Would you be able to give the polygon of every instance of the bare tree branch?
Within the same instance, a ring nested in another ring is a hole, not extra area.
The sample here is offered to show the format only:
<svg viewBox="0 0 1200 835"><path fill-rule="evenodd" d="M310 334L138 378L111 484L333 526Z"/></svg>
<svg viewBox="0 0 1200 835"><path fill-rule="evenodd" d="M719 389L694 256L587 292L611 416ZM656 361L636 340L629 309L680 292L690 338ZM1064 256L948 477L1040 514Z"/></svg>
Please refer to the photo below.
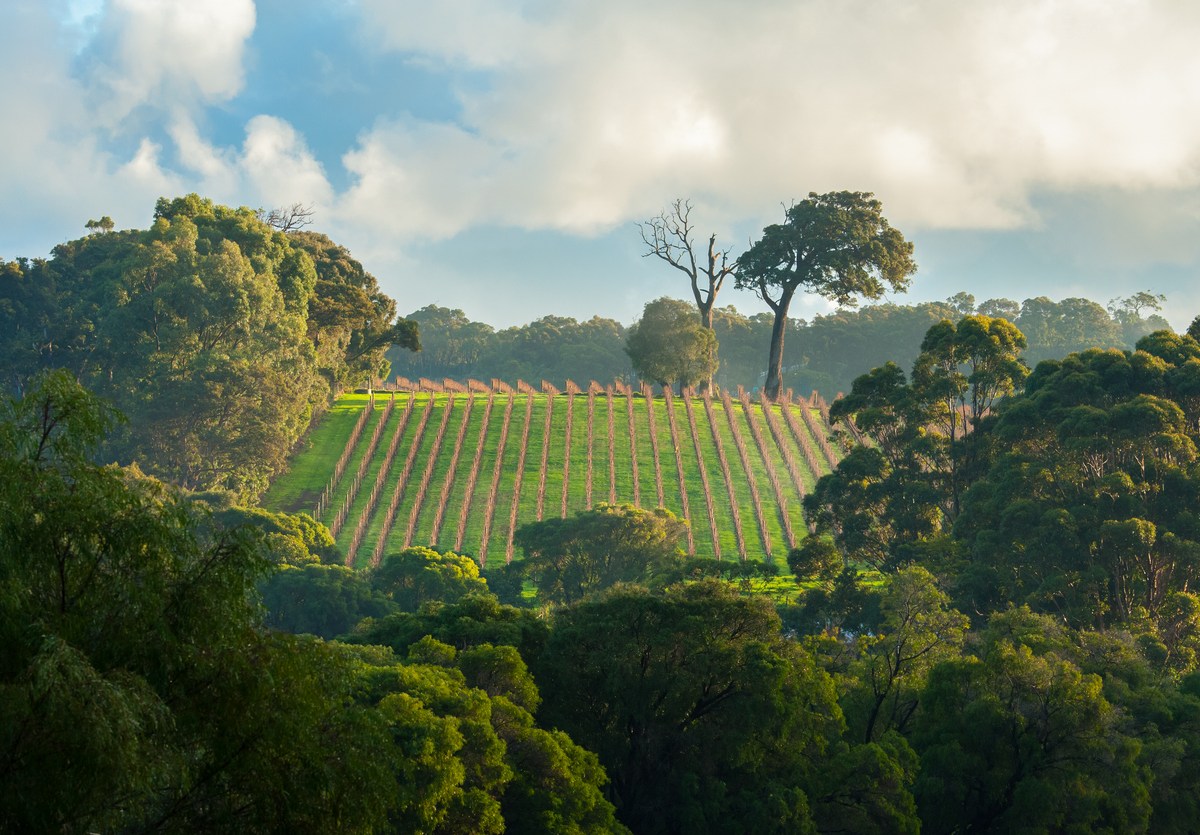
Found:
<svg viewBox="0 0 1200 835"><path fill-rule="evenodd" d="M721 249L717 247L715 233L709 237L706 257L702 262L698 261L697 252L698 244L690 217L693 206L690 200L679 198L657 216L639 224L639 231L647 250L643 257L654 256L688 276L703 326L712 330L712 310L725 279L734 273L736 260L730 258L731 248Z"/></svg>
<svg viewBox="0 0 1200 835"><path fill-rule="evenodd" d="M313 206L296 202L287 207L277 207L265 212L261 208L258 212L258 216L263 222L280 231L286 233L297 231L311 224L314 213Z"/></svg>

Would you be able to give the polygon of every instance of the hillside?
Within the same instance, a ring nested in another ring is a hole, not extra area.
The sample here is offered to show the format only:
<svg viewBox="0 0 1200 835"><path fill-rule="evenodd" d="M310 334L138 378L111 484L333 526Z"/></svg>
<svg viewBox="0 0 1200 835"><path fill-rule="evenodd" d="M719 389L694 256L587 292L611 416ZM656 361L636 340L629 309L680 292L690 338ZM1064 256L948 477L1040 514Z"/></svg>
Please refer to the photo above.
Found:
<svg viewBox="0 0 1200 835"><path fill-rule="evenodd" d="M269 489L263 503L274 510L309 511L331 528L350 565L363 567L376 563L383 553L410 545L430 545L471 555L486 567L513 559L512 531L529 521L571 514L603 502L666 507L691 523L688 552L703 557L780 560L805 533L800 504L803 496L842 453L830 437L823 401L763 405L742 392L712 397L659 395L593 383L585 391L569 382L564 393L545 383L541 391L470 384L413 386L422 390L345 395L311 432L286 473Z"/></svg>

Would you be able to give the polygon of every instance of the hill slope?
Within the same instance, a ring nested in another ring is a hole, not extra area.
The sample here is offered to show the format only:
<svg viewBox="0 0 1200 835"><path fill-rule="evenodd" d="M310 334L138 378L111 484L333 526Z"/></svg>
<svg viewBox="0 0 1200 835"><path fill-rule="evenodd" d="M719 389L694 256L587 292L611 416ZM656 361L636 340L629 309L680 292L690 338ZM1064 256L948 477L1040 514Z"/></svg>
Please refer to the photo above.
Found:
<svg viewBox="0 0 1200 835"><path fill-rule="evenodd" d="M286 473L268 491L263 504L275 510L308 511L330 527L352 566L368 567L384 553L411 545L430 545L472 555L485 567L519 557L512 547L512 531L529 521L570 514L602 502L631 503L645 507L664 506L691 523L688 552L705 557L780 560L805 532L800 505L802 497L840 455L819 403L762 404L741 393L736 397L662 396L593 384L585 392L570 383L566 393L544 384L543 391L494 389L473 383L470 391L406 391L344 396L311 432Z"/></svg>

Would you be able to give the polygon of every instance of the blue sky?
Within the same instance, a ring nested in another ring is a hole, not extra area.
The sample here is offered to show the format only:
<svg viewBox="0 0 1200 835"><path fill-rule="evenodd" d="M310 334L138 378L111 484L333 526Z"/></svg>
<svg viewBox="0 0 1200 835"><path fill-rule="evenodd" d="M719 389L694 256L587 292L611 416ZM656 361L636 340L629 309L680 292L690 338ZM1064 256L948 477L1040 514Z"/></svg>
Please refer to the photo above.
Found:
<svg viewBox="0 0 1200 835"><path fill-rule="evenodd" d="M1200 4L1143 0L912 0L900 4L859 0L607 0L531 0L527 2L362 0L8 0L0 5L0 102L7 117L0 145L0 258L45 256L54 244L83 234L85 220L108 214L122 227L147 225L156 198L195 191L227 204L269 207L301 202L314 206L316 227L351 249L406 312L431 303L462 308L472 317L502 327L549 314L634 320L646 302L661 295L687 296L679 275L643 255L636 224L682 196L694 200L697 226L739 250L782 214L782 205L816 190L875 191L892 223L914 241L920 269L903 301L940 299L964 289L977 297L1086 296L1102 303L1143 289L1167 295L1167 318L1184 328L1200 305ZM766 309L754 296L727 291L723 299L747 313ZM793 308L800 317L830 309L822 298L803 298Z"/></svg>

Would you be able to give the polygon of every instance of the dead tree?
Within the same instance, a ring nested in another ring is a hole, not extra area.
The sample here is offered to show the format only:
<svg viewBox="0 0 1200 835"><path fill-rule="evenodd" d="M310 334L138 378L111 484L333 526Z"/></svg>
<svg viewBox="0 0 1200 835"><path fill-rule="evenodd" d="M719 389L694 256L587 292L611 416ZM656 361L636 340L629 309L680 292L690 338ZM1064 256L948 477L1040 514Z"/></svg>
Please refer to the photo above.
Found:
<svg viewBox="0 0 1200 835"><path fill-rule="evenodd" d="M698 250L699 244L689 217L693 207L691 201L679 198L657 216L639 224L642 239L647 249L643 257L654 256L688 276L703 328L713 329L713 310L718 295L726 279L735 273L736 259L730 257L731 248L717 248L715 232L709 236L706 254ZM711 379L701 384L701 392L711 388Z"/></svg>
<svg viewBox="0 0 1200 835"><path fill-rule="evenodd" d="M273 208L265 212L261 208L258 212L259 217L263 222L279 231L286 233L298 231L310 225L315 212L312 206L297 202L287 207Z"/></svg>

